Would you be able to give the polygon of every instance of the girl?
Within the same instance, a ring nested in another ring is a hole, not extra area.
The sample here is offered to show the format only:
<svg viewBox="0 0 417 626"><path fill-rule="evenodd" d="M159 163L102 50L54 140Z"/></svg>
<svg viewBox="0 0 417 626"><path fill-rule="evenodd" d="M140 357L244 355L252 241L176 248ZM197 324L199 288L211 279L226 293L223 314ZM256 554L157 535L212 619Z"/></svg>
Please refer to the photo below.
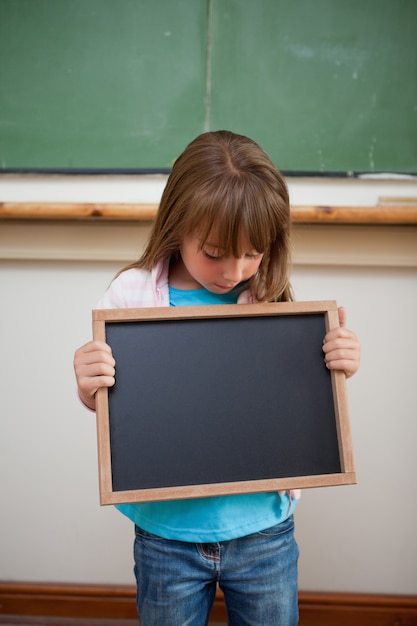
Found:
<svg viewBox="0 0 417 626"><path fill-rule="evenodd" d="M204 133L191 142L175 163L165 188L149 242L141 258L119 272L99 304L98 308L117 308L282 301L293 299L289 279L290 259L290 215L288 191L283 178L264 151L249 138L225 131ZM212 497L190 500L119 505L118 509L134 522L136 535L134 548L138 614L141 626L201 626L207 623L218 583L224 593L229 625L292 626L298 622L297 595L297 571L298 549L294 537L293 512L298 493L283 492ZM75 352L74 365L80 399L94 411L97 388L115 385L115 364L109 345L91 340ZM355 335L345 328L345 312L339 309L340 328L330 331L323 340L324 361L329 369L341 369L349 377L358 369L360 347Z"/></svg>

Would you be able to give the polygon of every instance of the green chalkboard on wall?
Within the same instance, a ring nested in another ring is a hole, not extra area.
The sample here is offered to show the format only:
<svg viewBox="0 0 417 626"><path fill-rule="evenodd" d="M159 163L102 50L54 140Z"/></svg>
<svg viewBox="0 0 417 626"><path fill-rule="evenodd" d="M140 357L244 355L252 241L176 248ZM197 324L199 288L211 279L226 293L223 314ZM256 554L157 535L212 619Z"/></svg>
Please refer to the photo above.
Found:
<svg viewBox="0 0 417 626"><path fill-rule="evenodd" d="M291 171L342 172L373 172L378 171L417 172L417 2L412 0L296 0L292 2L269 0L258 2L216 0L213 14L212 105L211 124L216 127L233 125L259 141L282 169Z"/></svg>
<svg viewBox="0 0 417 626"><path fill-rule="evenodd" d="M417 173L417 47L416 43L417 3L413 0L293 0L98 0L0 0L0 171L23 170L62 171L167 171L187 143L202 131L226 128L246 134L259 141L283 172L315 174L378 172Z"/></svg>
<svg viewBox="0 0 417 626"><path fill-rule="evenodd" d="M207 14L204 0L32 0L0 0L0 103L1 163L3 168L88 169L169 168L188 140L202 131L204 115Z"/></svg>

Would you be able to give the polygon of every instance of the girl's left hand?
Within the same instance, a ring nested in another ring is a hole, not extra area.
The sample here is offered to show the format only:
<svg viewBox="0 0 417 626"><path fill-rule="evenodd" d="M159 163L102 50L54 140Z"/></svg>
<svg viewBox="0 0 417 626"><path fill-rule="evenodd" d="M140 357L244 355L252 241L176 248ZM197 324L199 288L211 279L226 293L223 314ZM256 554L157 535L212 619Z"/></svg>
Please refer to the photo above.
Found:
<svg viewBox="0 0 417 626"><path fill-rule="evenodd" d="M325 355L325 362L328 369L333 370L343 370L347 378L351 377L359 368L360 358L360 344L355 334L346 328L346 310L342 307L338 309L340 327L333 329L326 334L323 344L323 351Z"/></svg>

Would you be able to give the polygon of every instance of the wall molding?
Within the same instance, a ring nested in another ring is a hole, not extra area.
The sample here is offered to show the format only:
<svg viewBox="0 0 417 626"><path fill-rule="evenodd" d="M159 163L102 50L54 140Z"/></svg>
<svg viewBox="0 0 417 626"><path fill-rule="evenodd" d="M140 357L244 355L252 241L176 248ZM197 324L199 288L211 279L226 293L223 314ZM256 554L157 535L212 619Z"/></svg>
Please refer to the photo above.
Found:
<svg viewBox="0 0 417 626"><path fill-rule="evenodd" d="M149 236L151 221L138 221L86 220L0 220L0 260L33 261L108 262L116 262L121 266L138 259ZM297 265L417 268L417 226L383 225L296 224L292 227L293 253L293 264Z"/></svg>
<svg viewBox="0 0 417 626"><path fill-rule="evenodd" d="M135 586L107 585L57 584L21 582L0 582L0 623L5 620L4 615L27 616L26 623L30 623L30 617L67 617L85 619L127 620L136 618L135 593ZM321 592L299 592L300 626L376 626L417 626L417 596ZM226 623L226 615L222 595L220 591L216 597L211 616L211 623Z"/></svg>

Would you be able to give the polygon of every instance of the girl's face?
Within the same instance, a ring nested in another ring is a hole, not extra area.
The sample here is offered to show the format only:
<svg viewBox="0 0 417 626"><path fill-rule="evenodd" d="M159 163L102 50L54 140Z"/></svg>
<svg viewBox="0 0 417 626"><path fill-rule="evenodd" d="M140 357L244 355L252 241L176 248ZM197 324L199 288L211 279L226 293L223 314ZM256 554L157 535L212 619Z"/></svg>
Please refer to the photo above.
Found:
<svg viewBox="0 0 417 626"><path fill-rule="evenodd" d="M197 289L203 287L213 293L221 294L229 292L238 284L249 279L256 273L263 258L262 254L253 249L246 235L242 232L239 237L239 257L226 256L217 242L215 233L210 233L202 247L198 234L186 236L180 249L182 270L175 275L182 280L173 285L183 289Z"/></svg>

